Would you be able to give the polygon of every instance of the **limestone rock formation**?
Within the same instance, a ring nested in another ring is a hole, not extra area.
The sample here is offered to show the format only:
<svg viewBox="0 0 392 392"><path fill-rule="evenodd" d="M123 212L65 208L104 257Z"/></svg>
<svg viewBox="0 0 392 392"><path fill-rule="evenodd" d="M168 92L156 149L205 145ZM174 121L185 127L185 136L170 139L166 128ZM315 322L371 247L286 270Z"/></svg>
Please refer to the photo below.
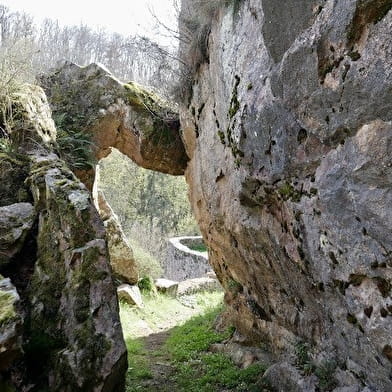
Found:
<svg viewBox="0 0 392 392"><path fill-rule="evenodd" d="M124 377L127 366L126 351L119 320L117 298L109 264L104 227L92 202L90 193L51 149L55 144L56 131L44 93L39 87L26 86L14 98L14 121L8 136L13 148L2 155L9 163L15 160L18 175L13 178L11 165L5 174L9 181L15 181L13 187L6 183L0 183L0 194L7 197L1 203L12 202L1 207L1 258L0 271L5 277L7 293L1 285L0 296L15 302L18 295L12 288L9 277L18 290L25 317L23 335L21 330L12 325L4 332L3 316L10 320L14 315L13 302L1 307L1 371L5 370L2 362L9 362L11 352L21 352L19 345L22 339L24 354L20 363L10 370L18 390L23 390L28 385L38 390L65 391L97 391L108 392L121 391L124 385ZM3 350L3 344L7 345L6 333L14 340L15 346ZM16 200L10 193L19 187L23 188L22 196ZM29 200L32 204L14 202Z"/></svg>
<svg viewBox="0 0 392 392"><path fill-rule="evenodd" d="M224 287L233 322L249 343L265 342L277 356L295 351L294 346L303 342L309 343L309 356L316 366L323 361L336 361L337 367L373 390L383 391L392 390L391 372L392 358L391 238L392 168L391 154L392 138L392 4L390 0L304 0L281 2L273 0L222 1L211 13L206 39L183 48L183 60L194 59L198 52L203 52L195 72L190 101L180 110L186 148L191 158L186 171L191 201L210 253L210 261ZM182 30L195 28L198 14L210 4L183 0Z"/></svg>
<svg viewBox="0 0 392 392"><path fill-rule="evenodd" d="M178 114L174 108L134 82L122 83L112 76L109 71L96 64L83 67L70 63L66 64L48 76L41 77L41 82L47 94L55 118L61 118L61 125L66 128L79 130L90 134L95 147L95 155L98 160L110 154L110 148L114 147L143 167L175 175L183 175L188 159L180 136ZM91 187L91 175L82 172L77 174Z"/></svg>
<svg viewBox="0 0 392 392"><path fill-rule="evenodd" d="M123 300L129 304L131 305L135 305L140 308L144 307L142 296L139 287L136 285L132 286L127 284L123 284L118 287L117 291L119 300Z"/></svg>
<svg viewBox="0 0 392 392"><path fill-rule="evenodd" d="M8 206L0 207L0 269L7 265L10 260L20 251L27 234L32 227L35 217L34 207L29 203L16 203Z"/></svg>
<svg viewBox="0 0 392 392"><path fill-rule="evenodd" d="M9 278L5 278L0 275L0 372L8 369L14 360L23 353L21 333L22 334L23 317L20 311L19 306L20 298L15 288L12 284Z"/></svg>

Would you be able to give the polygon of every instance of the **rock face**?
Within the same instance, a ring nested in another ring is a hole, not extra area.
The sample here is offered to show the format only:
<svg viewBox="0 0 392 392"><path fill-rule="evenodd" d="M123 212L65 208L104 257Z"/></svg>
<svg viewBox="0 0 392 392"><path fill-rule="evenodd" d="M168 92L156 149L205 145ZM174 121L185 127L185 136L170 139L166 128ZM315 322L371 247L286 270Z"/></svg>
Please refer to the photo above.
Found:
<svg viewBox="0 0 392 392"><path fill-rule="evenodd" d="M35 217L34 207L29 203L17 203L8 206L0 207L0 268L6 266L9 262L21 249L27 234L32 227Z"/></svg>
<svg viewBox="0 0 392 392"><path fill-rule="evenodd" d="M114 391L121 387L123 374L127 366L126 355L118 313L118 305L110 269L105 237L105 230L91 199L89 191L81 184L56 156L46 155L42 157L32 157L32 165L30 181L36 207L39 212L39 223L37 259L29 290L31 305L29 324L31 335L28 345L30 356L40 355L51 360L41 364L48 373L49 389L55 391Z"/></svg>
<svg viewBox="0 0 392 392"><path fill-rule="evenodd" d="M183 175L188 159L180 136L178 115L172 107L147 90L132 82L126 84L122 83L112 76L109 71L96 64L92 64L86 67L80 67L71 63L66 63L63 67L42 78L41 82L47 94L55 118L61 117L62 127L80 130L89 134L95 146L95 155L98 160L110 154L110 148L114 147L132 159L139 165L145 168L175 175ZM91 186L91 173L82 173L77 173L87 185Z"/></svg>
<svg viewBox="0 0 392 392"><path fill-rule="evenodd" d="M23 318L18 307L20 299L15 287L11 283L9 278L3 278L0 274L0 371L7 370L15 359L22 354L22 334Z"/></svg>
<svg viewBox="0 0 392 392"><path fill-rule="evenodd" d="M199 237L176 237L174 238L170 238L163 263L164 275L167 278L172 280L181 281L186 279L197 278L205 275L212 270L208 262L208 256L207 252L201 252L193 250L186 245L186 241L194 241L202 243L201 238Z"/></svg>
<svg viewBox="0 0 392 392"><path fill-rule="evenodd" d="M224 287L233 322L249 342L266 342L277 355L293 350L292 345L301 340L309 343L311 357L316 362L323 358L336 360L338 366L372 389L382 391L391 390L392 334L391 262L392 246L391 230L392 174L391 148L392 144L392 13L390 0L301 0L282 3L275 0L246 0L222 4L209 25L208 45L204 47L208 61L202 61L195 74L190 103L180 111L186 147L191 159L186 172L192 204L210 252L210 261ZM191 19L201 11L191 0L183 0L183 19ZM192 57L192 44L184 60Z"/></svg>
<svg viewBox="0 0 392 392"><path fill-rule="evenodd" d="M88 190L52 151L52 147L55 143L56 131L44 93L39 87L26 86L15 98L13 111L15 119L9 137L14 148L5 154L8 162L17 161L18 175L12 178L12 170L6 172L7 179L16 181L12 187L7 183L0 183L0 194L6 196L2 201L12 203L1 207L0 230L0 244L1 254L0 273L8 277L0 282L0 296L9 302L1 304L0 338L1 344L0 372L9 367L15 354L21 353L22 338L24 354L19 365L10 369L18 390L30 389L55 391L106 392L122 391L124 384L124 377L127 366L126 351L119 320L117 298L109 264L104 227L93 204ZM21 298L25 317L23 335L20 327L21 319L14 307L19 297L8 278L15 284ZM23 189L22 196L14 199L11 194L20 185ZM32 203L15 203L11 202L28 200Z"/></svg>

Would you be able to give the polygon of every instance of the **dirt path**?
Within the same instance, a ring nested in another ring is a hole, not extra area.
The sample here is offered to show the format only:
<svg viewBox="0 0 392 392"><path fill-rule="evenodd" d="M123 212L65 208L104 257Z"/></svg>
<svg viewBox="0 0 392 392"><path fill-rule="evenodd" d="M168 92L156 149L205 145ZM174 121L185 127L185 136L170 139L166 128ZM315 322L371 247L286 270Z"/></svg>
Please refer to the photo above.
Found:
<svg viewBox="0 0 392 392"><path fill-rule="evenodd" d="M153 391L168 392L179 391L173 378L176 369L171 365L169 357L163 353L161 349L170 333L168 330L163 332L149 335L143 339L147 353L147 356L149 360L149 365L153 378L146 380L142 380L141 385L148 391Z"/></svg>
<svg viewBox="0 0 392 392"><path fill-rule="evenodd" d="M145 353L143 357L147 362L149 369L151 373L151 377L143 379L137 381L137 390L144 392L174 392L179 391L178 387L174 381L175 369L171 364L168 356L162 348L167 338L169 337L170 331L165 331L163 332L156 333L140 338L144 345Z"/></svg>

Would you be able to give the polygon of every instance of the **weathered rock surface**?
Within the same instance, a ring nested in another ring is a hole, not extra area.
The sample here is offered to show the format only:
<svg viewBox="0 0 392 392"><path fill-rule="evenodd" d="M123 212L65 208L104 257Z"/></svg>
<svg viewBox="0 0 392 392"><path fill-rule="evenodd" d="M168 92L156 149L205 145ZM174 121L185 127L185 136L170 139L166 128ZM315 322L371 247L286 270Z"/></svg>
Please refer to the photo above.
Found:
<svg viewBox="0 0 392 392"><path fill-rule="evenodd" d="M102 191L98 190L99 176L99 166L96 167L96 176L93 189L93 195L94 203L104 224L105 228L111 266L115 277L121 281L133 285L137 283L139 278L137 266L133 254L133 252L128 240L123 231L118 218L108 203Z"/></svg>
<svg viewBox="0 0 392 392"><path fill-rule="evenodd" d="M11 284L11 280L0 275L0 371L7 370L15 359L23 354L22 343L22 339L23 317L18 307L19 305L20 299L15 287Z"/></svg>
<svg viewBox="0 0 392 392"><path fill-rule="evenodd" d="M249 342L265 341L276 354L293 351L292 344L298 340L310 342L312 359L322 355L336 360L339 366L371 389L381 391L392 390L391 372L392 358L391 238L392 168L391 156L392 134L392 16L390 0L302 0L282 3L275 0L247 0L222 6L211 22L206 61L201 63L196 74L189 107L181 109L181 118L186 148L191 158L186 172L191 202L210 252L210 261L224 287L234 324ZM183 0L183 10L191 17L200 11L191 0Z"/></svg>
<svg viewBox="0 0 392 392"><path fill-rule="evenodd" d="M114 147L143 167L175 175L183 175L188 159L180 136L178 115L172 107L147 90L132 82L126 84L122 83L112 76L107 70L96 64L92 64L86 67L80 67L69 62L49 76L42 78L41 82L46 92L53 111L54 116L61 116L63 127L82 130L90 135L95 147L95 155L98 160L110 154L110 148ZM91 174L79 173L87 184L91 178Z"/></svg>
<svg viewBox="0 0 392 392"><path fill-rule="evenodd" d="M165 277L172 280L181 281L188 279L202 277L211 271L211 267L208 262L208 252L201 252L193 250L187 245L187 241L193 241L202 243L201 238L196 236L188 236L186 237L177 237L169 239L165 256L162 264Z"/></svg>
<svg viewBox="0 0 392 392"><path fill-rule="evenodd" d="M184 295L188 295L204 291L217 291L222 290L222 287L217 279L206 277L201 277L199 278L189 279L179 282L177 295L179 296Z"/></svg>
<svg viewBox="0 0 392 392"><path fill-rule="evenodd" d="M144 306L140 290L138 286L137 285L133 285L133 286L127 284L123 284L118 287L117 290L119 300L123 300L129 304L131 305L135 305L140 308Z"/></svg>
<svg viewBox="0 0 392 392"><path fill-rule="evenodd" d="M29 203L17 203L8 206L0 207L0 270L9 263L9 262L20 250L28 232L31 228L35 219L35 214L34 207Z"/></svg>
<svg viewBox="0 0 392 392"><path fill-rule="evenodd" d="M173 297L176 297L178 289L178 286L179 282L174 281L166 279L161 278L155 280L155 284L156 288L159 292L164 293Z"/></svg>
<svg viewBox="0 0 392 392"><path fill-rule="evenodd" d="M48 383L51 391L115 391L122 386L124 372L127 366L126 355L118 313L117 299L109 265L104 228L97 212L93 205L89 191L74 176L55 155L33 156L30 181L36 207L39 213L38 254L34 272L29 289L29 297L31 304L29 327L31 334L29 345L31 356L40 355L49 361L43 365L49 374Z"/></svg>
<svg viewBox="0 0 392 392"><path fill-rule="evenodd" d="M1 238L2 264L12 258L12 263L3 270L3 274L9 273L21 296L25 318L23 336L24 355L20 364L11 371L18 375L13 378L18 390L32 389L56 391L111 392L123 390L126 367L126 351L119 320L117 298L109 264L104 227L93 204L88 190L51 150L55 143L56 131L44 93L37 87L27 87L16 97L14 112L16 120L9 135L17 150L7 154L10 162L14 155L21 167L22 176L15 176L16 187L22 183L22 177L28 174L28 179L23 181L28 188L27 197L34 204L20 203L1 207ZM1 372L8 365L11 351L20 352L21 332L14 325L1 322L1 340L8 334L15 342L15 349L5 340L1 342L10 346L1 354ZM0 289L0 294L13 302L6 306L1 306L1 317L14 314L13 303L17 298L16 290L12 298ZM13 188L0 182L0 194L9 196ZM5 279L7 285L11 288L9 280ZM7 178L12 180L11 171ZM4 333L3 325L8 328ZM32 225L32 231L26 236Z"/></svg>

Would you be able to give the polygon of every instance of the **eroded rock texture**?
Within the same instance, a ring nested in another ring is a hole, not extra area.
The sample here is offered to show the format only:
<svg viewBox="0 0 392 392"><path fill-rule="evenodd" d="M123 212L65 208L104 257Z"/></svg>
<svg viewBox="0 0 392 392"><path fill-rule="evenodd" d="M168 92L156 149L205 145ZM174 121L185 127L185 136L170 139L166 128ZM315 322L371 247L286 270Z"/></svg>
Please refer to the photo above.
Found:
<svg viewBox="0 0 392 392"><path fill-rule="evenodd" d="M391 286L392 270L391 205L392 165L391 156L392 134L392 13L390 0L300 0L284 2L273 0L246 0L224 4L211 22L207 51L208 61L203 61L196 72L190 104L181 114L187 151L191 157L186 173L191 192L191 201L210 252L210 260L226 291L226 297L236 329L251 342L268 342L271 350L279 355L300 341L306 342L316 364L323 360L333 361L350 376L340 380L341 387L354 381L380 391L391 390L392 334L392 309ZM183 0L183 12L188 19L199 12L191 1Z"/></svg>
<svg viewBox="0 0 392 392"><path fill-rule="evenodd" d="M178 113L167 103L134 82L122 83L112 76L109 71L96 64L92 64L86 67L80 67L75 64L67 63L52 74L42 78L41 82L47 94L55 118L60 119L63 127L89 133L95 146L95 155L98 160L110 154L110 148L114 147L129 157L142 167L174 175L183 175L188 159L179 132L179 126ZM92 174L78 173L81 179L91 187Z"/></svg>
<svg viewBox="0 0 392 392"><path fill-rule="evenodd" d="M15 96L14 109L14 121L9 136L11 149L1 154L1 176L8 181L0 183L1 206L0 231L0 273L7 278L0 281L0 380L11 378L17 390L101 392L121 391L124 386L124 375L127 367L125 346L119 320L117 298L109 264L104 227L92 202L90 192L51 150L55 143L56 131L44 92L38 87L26 86ZM22 358L16 363L11 363L18 355Z"/></svg>

